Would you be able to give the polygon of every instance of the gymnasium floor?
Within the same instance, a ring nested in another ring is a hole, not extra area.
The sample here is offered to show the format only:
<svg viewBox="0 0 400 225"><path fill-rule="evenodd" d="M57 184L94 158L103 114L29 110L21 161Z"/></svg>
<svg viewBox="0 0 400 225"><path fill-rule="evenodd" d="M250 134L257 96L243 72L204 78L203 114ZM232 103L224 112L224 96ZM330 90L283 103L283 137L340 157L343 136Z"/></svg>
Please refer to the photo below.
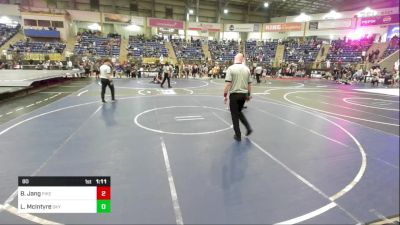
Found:
<svg viewBox="0 0 400 225"><path fill-rule="evenodd" d="M254 134L238 143L233 140L230 115L222 98L223 80L208 81L200 80L173 80L172 89L162 89L146 80L115 79L117 102L101 104L99 94L100 87L96 81L68 95L59 94L56 101L23 114L0 125L0 224L29 223L96 224L183 224L271 224L275 223L292 224L296 223L315 224L357 224L399 216L399 95L388 95L352 90L365 87L339 85L320 80L272 80L254 87L253 96L244 112L254 130ZM112 214L16 214L17 200L15 196L17 177L22 176L111 176L111 193Z"/></svg>

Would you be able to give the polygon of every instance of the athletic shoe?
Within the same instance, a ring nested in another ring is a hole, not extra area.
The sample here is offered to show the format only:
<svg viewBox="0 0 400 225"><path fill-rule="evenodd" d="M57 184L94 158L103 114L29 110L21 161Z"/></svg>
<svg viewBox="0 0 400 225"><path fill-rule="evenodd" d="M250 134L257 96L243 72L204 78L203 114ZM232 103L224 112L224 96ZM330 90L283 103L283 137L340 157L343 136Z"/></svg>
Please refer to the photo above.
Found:
<svg viewBox="0 0 400 225"><path fill-rule="evenodd" d="M251 129L247 130L247 131L245 136L248 137L253 131L254 130Z"/></svg>
<svg viewBox="0 0 400 225"><path fill-rule="evenodd" d="M239 142L241 141L241 137L236 136L235 134L233 138L235 138L233 139Z"/></svg>

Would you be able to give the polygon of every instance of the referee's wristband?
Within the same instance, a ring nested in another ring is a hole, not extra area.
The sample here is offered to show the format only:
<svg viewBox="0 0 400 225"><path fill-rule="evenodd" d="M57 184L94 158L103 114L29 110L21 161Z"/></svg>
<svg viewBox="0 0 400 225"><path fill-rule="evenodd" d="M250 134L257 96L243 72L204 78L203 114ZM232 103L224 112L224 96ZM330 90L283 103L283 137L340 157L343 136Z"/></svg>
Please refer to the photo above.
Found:
<svg viewBox="0 0 400 225"><path fill-rule="evenodd" d="M227 96L227 93L224 93L224 98L228 97Z"/></svg>

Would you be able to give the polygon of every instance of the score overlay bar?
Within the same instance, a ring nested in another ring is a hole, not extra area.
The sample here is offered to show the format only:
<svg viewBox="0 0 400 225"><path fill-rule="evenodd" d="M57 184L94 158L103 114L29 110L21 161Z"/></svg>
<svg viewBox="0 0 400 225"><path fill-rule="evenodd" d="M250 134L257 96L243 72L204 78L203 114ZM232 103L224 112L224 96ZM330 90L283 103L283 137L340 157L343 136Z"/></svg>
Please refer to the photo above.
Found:
<svg viewBox="0 0 400 225"><path fill-rule="evenodd" d="M111 181L110 177L18 177L18 213L111 213Z"/></svg>

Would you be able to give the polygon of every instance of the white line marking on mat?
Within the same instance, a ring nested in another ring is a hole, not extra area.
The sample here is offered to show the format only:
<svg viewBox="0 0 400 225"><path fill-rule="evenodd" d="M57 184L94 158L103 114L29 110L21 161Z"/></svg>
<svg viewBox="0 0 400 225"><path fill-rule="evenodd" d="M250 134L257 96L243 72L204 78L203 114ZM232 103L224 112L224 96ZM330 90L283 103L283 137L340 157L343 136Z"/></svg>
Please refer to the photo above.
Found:
<svg viewBox="0 0 400 225"><path fill-rule="evenodd" d="M198 118L194 118L180 119L176 119L176 121L189 121L200 120L204 120L204 118L200 117Z"/></svg>
<svg viewBox="0 0 400 225"><path fill-rule="evenodd" d="M167 150L166 147L163 137L160 137L163 155L169 184L172 201L175 215L176 223L176 224L181 225L183 224L183 220L182 215L180 208L179 202L173 177Z"/></svg>
<svg viewBox="0 0 400 225"><path fill-rule="evenodd" d="M6 115L9 115L13 113L14 112L7 112Z"/></svg>
<svg viewBox="0 0 400 225"><path fill-rule="evenodd" d="M31 104L27 106L25 107L28 108L34 106L36 104Z"/></svg>
<svg viewBox="0 0 400 225"><path fill-rule="evenodd" d="M97 108L95 112L90 115L70 136L61 143L59 147L53 151L51 155L39 166L39 168L34 171L30 176L36 176L59 151L65 146L65 144L71 140L73 136L78 133L78 132L86 123L88 121L102 108L102 105ZM66 107L61 109L55 110L38 115L25 120L18 123L0 132L0 135L6 132L10 129L22 123L33 119L47 114L65 109L70 108L74 108L74 106L69 106L71 107ZM4 203L5 206L10 205L10 203L14 200L17 195L18 189L17 189L10 195ZM20 214L16 213L15 215L19 216L26 219L26 218L22 216L27 214ZM91 103L80 104L80 106L84 105L93 104L93 102ZM55 224L53 223L55 222L51 223L49 224Z"/></svg>
<svg viewBox="0 0 400 225"><path fill-rule="evenodd" d="M351 104L366 107L370 108L386 110L391 111L399 111L399 109L389 108L378 107L374 106L366 105L352 101L353 100L357 99L366 100L377 100L383 102L391 102L396 104L397 105L400 103L397 101L385 100L381 99L369 98L351 97L349 98L343 98L343 101L349 104Z"/></svg>
<svg viewBox="0 0 400 225"><path fill-rule="evenodd" d="M80 96L85 93L89 91L87 90L85 90L77 94L77 96Z"/></svg>
<svg viewBox="0 0 400 225"><path fill-rule="evenodd" d="M320 208L316 210L301 216L285 221L276 224L282 225L293 224L299 223L306 220L310 219L319 215L335 207L337 204L333 202L331 202L331 203Z"/></svg>
<svg viewBox="0 0 400 225"><path fill-rule="evenodd" d="M191 96L194 92L193 91L193 90L188 89L184 88L183 90L188 91Z"/></svg>
<svg viewBox="0 0 400 225"><path fill-rule="evenodd" d="M197 116L176 116L175 119L179 119L194 118L198 118L203 116L198 115L200 116L195 115Z"/></svg>
<svg viewBox="0 0 400 225"><path fill-rule="evenodd" d="M19 213L18 212L17 208L14 207L8 204L7 204L3 207L4 209L4 210L12 214L27 220L36 223L46 225L54 224L55 225L61 225L61 223L59 223L41 218L31 214Z"/></svg>
<svg viewBox="0 0 400 225"><path fill-rule="evenodd" d="M17 109L14 111L19 111L25 108L23 107Z"/></svg>
<svg viewBox="0 0 400 225"><path fill-rule="evenodd" d="M325 113L338 116L354 119L364 121L381 124L392 126L396 126L399 127L400 125L398 124L389 123L372 120L365 119L357 117L354 117L336 113L331 112L322 110L319 109L306 106L288 99L288 97L290 94L299 93L304 92L302 93L311 92L330 92L328 91L297 91L293 92L290 92L285 94L283 97L286 101L295 105L311 110Z"/></svg>
<svg viewBox="0 0 400 225"><path fill-rule="evenodd" d="M372 115L381 117L390 119L395 120L399 121L397 120L400 120L395 118L385 116L378 114L365 111L352 108L343 106L337 104L333 104L321 101L319 102L326 105L332 105L336 107L342 108L354 111L361 112L368 114L371 114Z"/></svg>

